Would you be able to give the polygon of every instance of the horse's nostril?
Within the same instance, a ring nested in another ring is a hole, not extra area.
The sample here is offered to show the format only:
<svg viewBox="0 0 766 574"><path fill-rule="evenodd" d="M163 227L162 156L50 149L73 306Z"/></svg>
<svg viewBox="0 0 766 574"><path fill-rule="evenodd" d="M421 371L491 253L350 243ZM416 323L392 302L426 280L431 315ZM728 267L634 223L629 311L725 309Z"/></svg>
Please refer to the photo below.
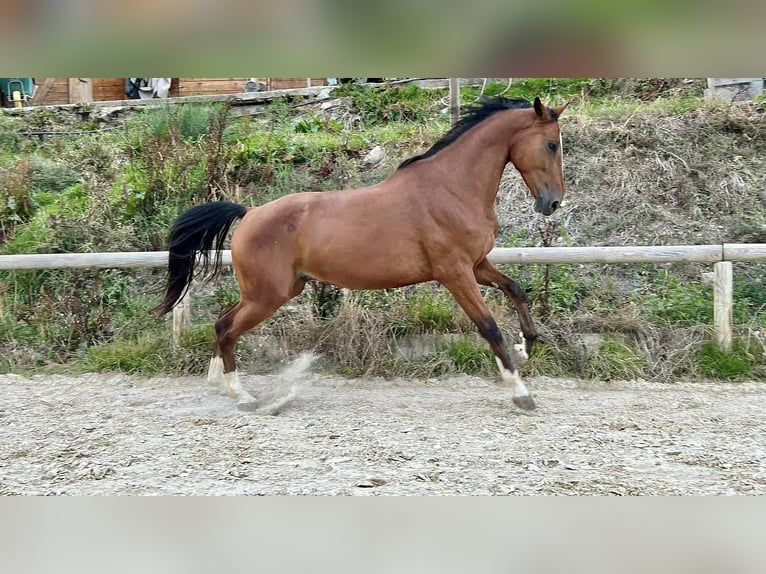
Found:
<svg viewBox="0 0 766 574"><path fill-rule="evenodd" d="M553 201L550 206L552 212L557 210L560 204L560 202L558 201Z"/></svg>

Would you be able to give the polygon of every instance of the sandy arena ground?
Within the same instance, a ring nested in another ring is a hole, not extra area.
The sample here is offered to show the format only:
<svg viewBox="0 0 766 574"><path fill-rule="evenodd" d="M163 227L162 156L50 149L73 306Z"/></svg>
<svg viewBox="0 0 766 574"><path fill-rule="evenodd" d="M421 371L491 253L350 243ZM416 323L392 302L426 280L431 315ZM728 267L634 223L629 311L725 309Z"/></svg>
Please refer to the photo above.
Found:
<svg viewBox="0 0 766 574"><path fill-rule="evenodd" d="M278 375L243 375L243 384L264 404L258 412L243 412L199 377L145 379L118 374L92 374L81 376L36 376L0 375L0 495L291 495L503 495L507 494L628 495L766 494L766 383L657 383L640 382L601 383L541 378L527 380L539 406L530 415L512 405L509 391L481 378L463 377L428 380L343 379L312 374L307 360L299 359Z"/></svg>

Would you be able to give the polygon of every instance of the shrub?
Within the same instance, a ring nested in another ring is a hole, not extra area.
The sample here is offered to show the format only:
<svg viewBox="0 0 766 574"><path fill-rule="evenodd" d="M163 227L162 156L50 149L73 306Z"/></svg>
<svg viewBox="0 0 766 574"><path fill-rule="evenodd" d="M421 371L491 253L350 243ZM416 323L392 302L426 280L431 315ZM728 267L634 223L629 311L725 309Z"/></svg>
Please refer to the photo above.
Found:
<svg viewBox="0 0 766 574"><path fill-rule="evenodd" d="M120 371L147 376L169 371L185 373L202 373L207 366L215 338L214 327L209 324L194 327L184 334L178 347L174 348L171 337L165 332L146 332L134 337L115 340L87 348L82 358L75 363L79 371Z"/></svg>
<svg viewBox="0 0 766 574"><path fill-rule="evenodd" d="M372 126L378 124L390 122L422 122L436 108L441 106L439 100L443 95L435 91L424 90L414 85L403 87L392 86L376 87L350 83L335 89L333 95L337 97L345 96L349 97L364 126Z"/></svg>
<svg viewBox="0 0 766 574"><path fill-rule="evenodd" d="M694 282L682 281L676 276L664 271L643 295L633 299L639 307L646 307L655 322L660 324L669 325L689 326L697 324L711 325L713 318L713 296L712 285Z"/></svg>
<svg viewBox="0 0 766 574"><path fill-rule="evenodd" d="M492 97L502 93L503 97L512 98L524 98L532 102L535 97L539 97L547 104L551 104L555 101L561 101L580 95L585 91L589 91L589 80L585 78L526 78L521 80L515 79L509 87L507 81L490 81L485 85L483 94L488 97ZM469 86L461 88L461 98L463 102L475 101L481 90L481 86Z"/></svg>
<svg viewBox="0 0 766 574"><path fill-rule="evenodd" d="M0 113L0 153L11 154L15 153L19 150L20 144L20 138L16 132L17 122L12 118L6 117L1 110Z"/></svg>
<svg viewBox="0 0 766 574"><path fill-rule="evenodd" d="M443 289L434 289L427 285L426 287L414 290L414 294L407 298L405 302L405 316L397 321L397 327L403 332L449 332L455 328L454 316L462 312L457 306L450 294Z"/></svg>
<svg viewBox="0 0 766 574"><path fill-rule="evenodd" d="M603 339L596 352L587 357L583 367L583 375L590 379L594 379L607 381L631 379L641 377L644 373L646 365L644 359L638 355L626 342L608 334Z"/></svg>
<svg viewBox="0 0 766 574"><path fill-rule="evenodd" d="M738 338L734 340L731 352L722 351L715 342L710 341L704 342L697 352L697 359L700 370L706 376L717 379L737 379L751 374L755 366L762 363L764 358L764 348L759 344Z"/></svg>
<svg viewBox="0 0 766 574"><path fill-rule="evenodd" d="M196 142L209 133L211 128L211 120L219 111L222 104L182 104L143 109L142 113L129 120L127 124L133 148L153 139L161 139L179 137L188 142Z"/></svg>
<svg viewBox="0 0 766 574"><path fill-rule="evenodd" d="M456 371L462 373L481 373L490 374L495 368L494 354L484 339L480 341L465 337L460 337L447 343L445 347L445 353L451 360Z"/></svg>

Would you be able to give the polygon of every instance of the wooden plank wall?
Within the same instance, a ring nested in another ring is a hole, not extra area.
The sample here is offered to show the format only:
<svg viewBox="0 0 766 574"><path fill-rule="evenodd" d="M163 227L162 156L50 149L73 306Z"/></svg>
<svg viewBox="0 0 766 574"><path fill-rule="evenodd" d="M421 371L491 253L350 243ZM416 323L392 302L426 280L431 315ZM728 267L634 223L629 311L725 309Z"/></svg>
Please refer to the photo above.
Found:
<svg viewBox="0 0 766 574"><path fill-rule="evenodd" d="M186 96L207 95L216 95L240 93L245 92L245 84L249 78L178 78L178 95L182 97Z"/></svg>
<svg viewBox="0 0 766 574"><path fill-rule="evenodd" d="M124 78L93 78L93 97L94 101L99 101L120 100L125 98L124 91Z"/></svg>
<svg viewBox="0 0 766 574"><path fill-rule="evenodd" d="M306 78L259 78L258 80L266 85L268 90L274 90L300 88L321 86L326 85L326 78L310 78L311 84L309 86Z"/></svg>
<svg viewBox="0 0 766 574"><path fill-rule="evenodd" d="M93 101L105 101L126 99L124 92L124 82L122 78L93 78L92 89ZM34 105L49 105L66 104L70 103L69 82L69 78L53 78L49 90L44 98L35 98ZM35 82L39 89L46 81L52 79L40 78L35 78Z"/></svg>
<svg viewBox="0 0 766 574"><path fill-rule="evenodd" d="M179 86L179 96L208 95L216 95L241 93L245 91L245 85L250 78L181 78L178 80ZM265 85L267 90L275 90L308 87L308 82L306 78L257 78L257 80ZM326 84L326 78L310 78L311 86L321 86Z"/></svg>
<svg viewBox="0 0 766 574"><path fill-rule="evenodd" d="M34 101L35 105L41 105L64 104L69 103L69 87L68 78L55 78L53 81L47 94L42 101ZM46 78L36 78L35 82L39 89Z"/></svg>
<svg viewBox="0 0 766 574"><path fill-rule="evenodd" d="M220 95L241 93L245 91L245 85L249 78L173 78L169 95L171 97L201 95ZM93 78L93 101L102 101L123 100L128 98L124 93L124 78ZM53 105L70 103L68 78L54 78L47 94L41 101L35 101L35 105ZM257 78L269 89L274 90L307 87L307 78ZM326 78L311 78L311 86L320 86L326 84ZM42 86L47 78L35 78L38 88Z"/></svg>

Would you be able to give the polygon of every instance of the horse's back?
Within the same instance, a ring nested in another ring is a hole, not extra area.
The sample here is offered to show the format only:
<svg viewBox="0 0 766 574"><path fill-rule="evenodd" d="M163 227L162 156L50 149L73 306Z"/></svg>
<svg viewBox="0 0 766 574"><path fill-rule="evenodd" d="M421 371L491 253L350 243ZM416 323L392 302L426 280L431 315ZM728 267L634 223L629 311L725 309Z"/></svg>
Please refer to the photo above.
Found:
<svg viewBox="0 0 766 574"><path fill-rule="evenodd" d="M289 268L291 273L307 276L340 286L359 289L387 288L430 280L430 266L424 254L412 202L405 201L395 193L390 193L378 186L331 192L307 192L288 195L249 211L232 238L232 256L236 266L257 261L259 269L267 266Z"/></svg>

